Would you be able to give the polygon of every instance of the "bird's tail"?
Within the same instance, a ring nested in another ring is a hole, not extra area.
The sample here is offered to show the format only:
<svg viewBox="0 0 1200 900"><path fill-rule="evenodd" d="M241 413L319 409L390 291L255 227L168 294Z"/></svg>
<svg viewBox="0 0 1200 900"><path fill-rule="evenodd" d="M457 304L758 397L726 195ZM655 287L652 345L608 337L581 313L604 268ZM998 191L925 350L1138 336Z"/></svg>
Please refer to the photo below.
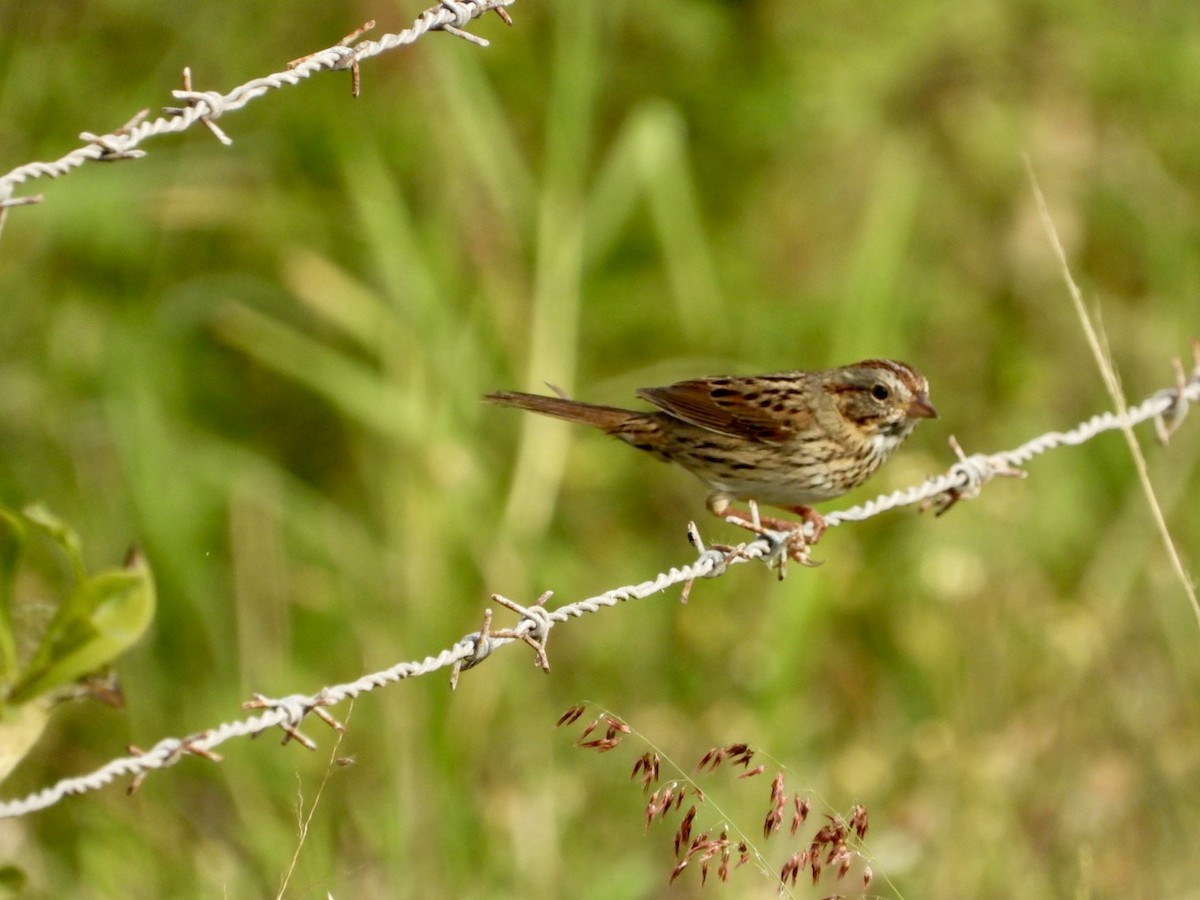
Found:
<svg viewBox="0 0 1200 900"><path fill-rule="evenodd" d="M562 398L518 392L501 391L489 394L483 398L486 402L523 409L564 420L586 424L614 434L621 432L634 419L644 418L645 414L619 408L586 403Z"/></svg>

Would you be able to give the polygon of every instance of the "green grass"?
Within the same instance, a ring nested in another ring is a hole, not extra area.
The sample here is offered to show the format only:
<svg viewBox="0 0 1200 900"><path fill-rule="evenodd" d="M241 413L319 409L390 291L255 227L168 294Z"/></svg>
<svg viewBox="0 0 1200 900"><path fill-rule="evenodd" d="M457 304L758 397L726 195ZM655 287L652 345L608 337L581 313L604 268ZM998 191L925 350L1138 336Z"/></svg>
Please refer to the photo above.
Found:
<svg viewBox="0 0 1200 900"><path fill-rule="evenodd" d="M96 767L124 750L233 719L251 692L289 695L436 652L477 628L492 591L527 603L549 588L564 602L644 579L691 558L683 526L696 517L708 541L739 537L706 519L700 485L601 436L478 403L486 391L554 383L587 400L628 403L635 387L690 375L819 367L882 354L908 360L928 375L942 419L924 425L861 497L946 468L951 433L971 452L1002 449L1110 406L1038 217L1021 158L1029 154L1085 296L1098 308L1131 400L1170 383L1169 361L1200 328L1200 111L1194 84L1200 13L1183 2L1127 11L1062 0L972 5L518 2L511 30L492 15L475 25L488 50L438 34L363 66L363 96L351 101L347 76L328 74L222 119L231 149L200 130L148 144L149 156L30 186L46 202L11 212L0 240L0 499L13 507L40 500L79 530L92 569L116 566L130 542L143 547L158 580L157 622L119 666L128 709L69 704L3 790L10 798ZM836 811L867 805L877 894L908 897L1198 897L1200 634L1156 534L1126 446L1113 435L1032 462L1026 481L1000 481L941 519L901 512L831 532L815 553L826 565L779 582L757 565L697 584L686 607L670 592L554 630L547 677L516 647L464 674L455 694L435 675L359 698L338 753L356 764L331 771L288 886L288 896L527 897L658 895L674 863L666 831L642 834L642 798L627 777L634 755L589 756L551 726L565 707L588 698L614 711L678 760L695 760L711 746L745 740L774 756ZM132 800L117 786L0 827L0 861L22 866L31 896L255 896L275 893L299 841L297 804L314 802L335 737L314 722L315 754L268 739L225 744L223 764L192 759L148 779ZM68 17L59 4L16 4L0 12L0 170L65 153L81 131L114 129L140 107L166 105L187 64L201 89L225 89L338 39L369 13L396 31L420 10L321 3L239 9L237 19L164 15L160 4L126 1ZM1165 451L1139 433L1184 562L1196 560L1199 429L1189 420ZM771 896L772 886L748 868L735 874L735 894ZM740 826L754 834L767 804L764 781ZM671 893L699 893L689 875Z"/></svg>

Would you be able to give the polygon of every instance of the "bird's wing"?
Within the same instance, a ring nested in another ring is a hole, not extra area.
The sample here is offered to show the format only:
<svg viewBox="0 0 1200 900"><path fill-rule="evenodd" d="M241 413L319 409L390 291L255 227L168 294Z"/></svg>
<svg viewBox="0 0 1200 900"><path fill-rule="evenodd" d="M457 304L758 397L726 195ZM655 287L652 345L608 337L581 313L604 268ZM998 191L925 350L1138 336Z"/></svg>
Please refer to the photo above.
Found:
<svg viewBox="0 0 1200 900"><path fill-rule="evenodd" d="M698 379L657 388L644 388L637 391L638 395L664 412L683 421L718 433L769 443L787 442L813 427L813 412L803 404L796 402L795 376L759 376L746 378L729 377Z"/></svg>

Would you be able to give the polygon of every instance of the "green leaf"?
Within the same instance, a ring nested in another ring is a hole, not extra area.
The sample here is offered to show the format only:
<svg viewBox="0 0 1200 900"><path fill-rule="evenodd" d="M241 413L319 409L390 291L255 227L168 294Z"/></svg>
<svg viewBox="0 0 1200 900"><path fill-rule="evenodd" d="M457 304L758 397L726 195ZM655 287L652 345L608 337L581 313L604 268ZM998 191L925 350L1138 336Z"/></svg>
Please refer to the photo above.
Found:
<svg viewBox="0 0 1200 900"><path fill-rule="evenodd" d="M8 706L0 707L0 781L4 780L36 743L49 720L55 701L46 695L18 707Z"/></svg>
<svg viewBox="0 0 1200 900"><path fill-rule="evenodd" d="M140 638L153 619L155 604L155 590L151 572L142 555L133 552L124 569L102 572L80 582L62 607L73 611L69 617L57 616L27 671L23 674L8 696L8 704L21 704L43 693L68 684L112 661Z"/></svg>
<svg viewBox="0 0 1200 900"><path fill-rule="evenodd" d="M22 515L26 521L36 527L61 547L66 555L76 583L82 582L86 577L86 571L83 562L81 543L75 531L59 518L39 504L33 504L22 510Z"/></svg>

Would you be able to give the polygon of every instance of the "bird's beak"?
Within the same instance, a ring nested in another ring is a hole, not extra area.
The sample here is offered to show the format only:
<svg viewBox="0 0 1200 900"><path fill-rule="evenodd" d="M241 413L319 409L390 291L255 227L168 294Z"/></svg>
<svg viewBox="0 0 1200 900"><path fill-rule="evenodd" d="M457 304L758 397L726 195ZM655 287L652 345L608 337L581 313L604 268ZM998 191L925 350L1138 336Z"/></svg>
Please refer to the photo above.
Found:
<svg viewBox="0 0 1200 900"><path fill-rule="evenodd" d="M905 411L907 416L911 418L938 418L938 413L931 403L926 392L922 391L917 393L911 402L907 406Z"/></svg>

